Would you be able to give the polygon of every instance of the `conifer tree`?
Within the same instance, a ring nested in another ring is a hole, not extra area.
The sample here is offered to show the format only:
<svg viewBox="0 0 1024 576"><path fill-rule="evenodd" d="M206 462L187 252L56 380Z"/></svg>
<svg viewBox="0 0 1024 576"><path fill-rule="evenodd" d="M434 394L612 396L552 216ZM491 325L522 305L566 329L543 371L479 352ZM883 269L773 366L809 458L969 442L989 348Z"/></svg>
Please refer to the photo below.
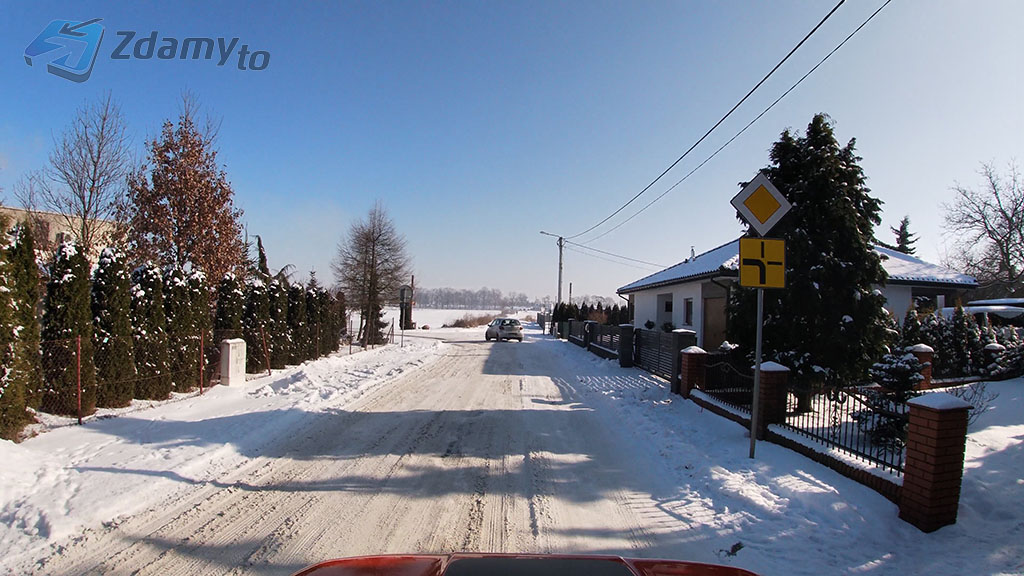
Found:
<svg viewBox="0 0 1024 576"><path fill-rule="evenodd" d="M232 273L227 273L218 285L216 314L214 329L217 333L216 337L218 341L227 338L241 338L242 319L244 312L245 297L239 279Z"/></svg>
<svg viewBox="0 0 1024 576"><path fill-rule="evenodd" d="M266 369L266 359L264 347L265 337L269 339L270 335L266 333L270 323L270 302L267 287L262 277L254 277L246 280L245 295L245 304L243 324L243 335L246 342L247 355L246 370L251 373L261 372Z"/></svg>
<svg viewBox="0 0 1024 576"><path fill-rule="evenodd" d="M91 305L94 325L95 361L97 369L97 405L103 407L123 407L129 405L133 397L136 372L134 361L133 338L131 322L131 282L121 255L113 249L107 248L101 252L93 277Z"/></svg>
<svg viewBox="0 0 1024 576"><path fill-rule="evenodd" d="M210 296L210 287L207 282L206 275L200 270L194 269L188 273L187 282L189 293L189 300L191 304L194 330L199 339L199 345L202 349L202 356L196 351L197 361L204 363L206 375L204 381L208 379L212 374L213 367L210 363L211 351L218 349L218 343L213 339L212 332L213 314L211 309Z"/></svg>
<svg viewBox="0 0 1024 576"><path fill-rule="evenodd" d="M901 341L903 349L921 343L925 343L922 325L917 311L910 307L906 313L902 327L901 334Z"/></svg>
<svg viewBox="0 0 1024 576"><path fill-rule="evenodd" d="M89 273L89 264L82 250L68 242L58 246L51 268L44 308L42 339L47 342L43 350L43 364L48 386L43 401L43 408L58 414L75 415L78 411L78 384L76 372L80 370L81 384L81 415L94 413L96 406L96 385L92 339L93 334Z"/></svg>
<svg viewBox="0 0 1024 576"><path fill-rule="evenodd" d="M872 248L874 226L880 222L880 201L870 196L852 139L845 147L838 144L829 119L821 113L813 117L803 136L786 130L770 149L771 164L762 171L794 207L772 230L772 237L786 239L786 290L766 291L763 342L766 359L775 360L791 368L791 381L802 386L822 381L853 382L865 377L868 369L882 355L887 338L887 315L883 308L884 298L875 286L885 284L887 277L878 255ZM748 351L754 350L756 311L756 290L737 287L732 292L728 340L739 343Z"/></svg>
<svg viewBox="0 0 1024 576"><path fill-rule="evenodd" d="M17 304L12 297L15 280L12 268L8 260L9 253L0 250L0 439L15 440L27 419L24 386L21 380L14 377L13 370L15 361L16 335L20 328L17 324ZM6 228L6 220L0 217L0 228Z"/></svg>
<svg viewBox="0 0 1024 576"><path fill-rule="evenodd" d="M13 302L16 306L13 318L14 325L18 327L15 342L14 362L11 377L19 382L24 394L26 406L33 409L39 409L43 391L43 374L40 347L40 326L38 313L40 301L41 278L35 250L35 232L27 221L18 226L17 238L7 251L8 260L10 264L10 285Z"/></svg>
<svg viewBox="0 0 1024 576"><path fill-rule="evenodd" d="M321 341L325 338L324 313L320 296L321 288L313 271L306 288L306 313L309 330L309 335L306 354L306 358L313 359L318 358L323 351Z"/></svg>
<svg viewBox="0 0 1024 576"><path fill-rule="evenodd" d="M288 288L288 313L287 318L291 344L289 351L289 364L299 364L308 359L306 355L309 348L309 338L305 304L305 288L300 284L294 284Z"/></svg>
<svg viewBox="0 0 1024 576"><path fill-rule="evenodd" d="M172 388L171 380L169 375L168 342L166 330L166 316L164 306L162 273L159 267L149 262L132 271L132 325L134 336L135 363L139 378L135 387L135 397L141 399L163 400L169 396Z"/></svg>
<svg viewBox="0 0 1024 576"><path fill-rule="evenodd" d="M168 347L168 369L173 389L177 392L188 392L198 386L198 371L200 336L199 315L203 312L193 301L193 291L189 281L189 273L179 267L167 267L163 273L163 295Z"/></svg>
<svg viewBox="0 0 1024 576"><path fill-rule="evenodd" d="M290 343L288 319L288 288L286 279L274 277L270 280L268 292L269 311L270 315L268 333L268 343L270 347L271 361L271 367L276 369L285 367L290 358Z"/></svg>
<svg viewBox="0 0 1024 576"><path fill-rule="evenodd" d="M912 246L917 242L917 236L909 231L910 220L908 215L901 220L899 228L889 227L896 238L896 243L894 247L897 251L907 254L912 255L916 252L916 248Z"/></svg>

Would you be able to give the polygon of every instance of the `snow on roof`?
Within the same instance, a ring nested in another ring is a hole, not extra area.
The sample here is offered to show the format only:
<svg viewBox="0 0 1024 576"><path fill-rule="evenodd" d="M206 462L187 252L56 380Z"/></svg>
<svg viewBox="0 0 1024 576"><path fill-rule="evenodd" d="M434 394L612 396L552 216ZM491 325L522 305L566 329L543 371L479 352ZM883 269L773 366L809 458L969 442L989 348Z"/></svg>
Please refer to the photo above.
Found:
<svg viewBox="0 0 1024 576"><path fill-rule="evenodd" d="M911 255L906 254L887 248L876 246L875 250L882 258L882 264L889 276L890 281L956 284L974 287L977 283L976 279L968 275L959 273L944 267L926 262Z"/></svg>
<svg viewBox="0 0 1024 576"><path fill-rule="evenodd" d="M738 268L739 239L737 239L692 258L626 285L618 289L618 293L628 293L650 288L679 283L700 277L705 277L720 273L734 276ZM974 278L887 248L875 246L874 250L879 254L890 281L902 283L927 283L950 284L976 288L977 282Z"/></svg>
<svg viewBox="0 0 1024 576"><path fill-rule="evenodd" d="M676 283L693 277L702 276L719 271L738 271L738 261L739 243L737 239L704 253L622 287L617 292L624 293L661 285Z"/></svg>

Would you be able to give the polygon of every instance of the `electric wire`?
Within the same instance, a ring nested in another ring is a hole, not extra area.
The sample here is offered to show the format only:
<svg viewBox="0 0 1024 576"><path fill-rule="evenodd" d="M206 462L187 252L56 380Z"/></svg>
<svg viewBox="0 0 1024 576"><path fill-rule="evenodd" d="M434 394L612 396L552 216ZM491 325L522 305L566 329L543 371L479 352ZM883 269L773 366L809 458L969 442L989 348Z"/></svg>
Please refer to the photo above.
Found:
<svg viewBox="0 0 1024 576"><path fill-rule="evenodd" d="M582 250L574 246L566 246L567 249L573 252L608 262L645 271L650 271L651 267L646 267L608 258Z"/></svg>
<svg viewBox="0 0 1024 576"><path fill-rule="evenodd" d="M759 120L796 88L863 28L893 0L887 0L840 43L795 83L745 126L704 160L670 187L639 210L621 222L597 236L586 242L593 242L607 235L627 223L657 202L677 187L716 156Z"/></svg>
<svg viewBox="0 0 1024 576"><path fill-rule="evenodd" d="M658 176L627 202L601 221L580 233L565 238L572 239L588 233L608 221L631 204L653 186L700 144L742 104L810 38L846 1L840 0L820 22L795 46L741 99L699 139Z"/></svg>

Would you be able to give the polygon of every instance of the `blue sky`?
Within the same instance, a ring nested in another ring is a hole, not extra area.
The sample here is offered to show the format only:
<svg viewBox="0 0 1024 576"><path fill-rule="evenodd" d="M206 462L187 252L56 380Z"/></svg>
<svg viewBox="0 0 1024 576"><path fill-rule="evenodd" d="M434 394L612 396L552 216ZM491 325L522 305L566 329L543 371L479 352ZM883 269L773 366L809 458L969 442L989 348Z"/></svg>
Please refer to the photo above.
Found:
<svg viewBox="0 0 1024 576"><path fill-rule="evenodd" d="M537 2L151 3L5 3L0 44L0 184L8 204L17 178L44 165L53 141L81 105L110 91L122 107L139 152L165 119L176 118L185 89L199 96L205 111L221 122L218 155L233 185L250 234L263 235L272 268L293 263L303 277L313 268L321 279L331 280L330 261L348 225L380 199L408 241L419 286L487 287L553 297L557 288L557 247L541 230L570 236L589 228L633 196L691 145L828 12L834 2L658 2ZM816 111L830 114L842 141L854 137L874 195L884 201L884 229L910 214L921 257L938 262L950 240L942 234L943 203L951 201L953 184L980 185L979 163L1024 161L1024 116L1020 107L1024 3L894 1L834 57L721 154L646 212L591 244L594 248L666 266L730 240L741 231L728 200L768 161L767 150L785 127L803 129ZM739 130L885 1L850 0L712 136L635 205L639 207L671 185ZM110 60L120 29L177 38L200 36L233 38L272 55L265 71L247 71L206 61ZM52 19L86 20L101 17L105 34L91 79L78 85L25 64L24 49ZM574 250L565 253L565 279L577 294L613 295L615 288L654 271L602 260Z"/></svg>

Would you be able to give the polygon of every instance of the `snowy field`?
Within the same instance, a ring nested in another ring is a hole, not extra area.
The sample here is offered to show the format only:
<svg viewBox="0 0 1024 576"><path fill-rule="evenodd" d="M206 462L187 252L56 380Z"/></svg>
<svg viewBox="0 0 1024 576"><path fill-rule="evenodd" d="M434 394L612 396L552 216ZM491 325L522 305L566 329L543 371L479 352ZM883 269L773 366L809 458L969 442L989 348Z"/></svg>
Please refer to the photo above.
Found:
<svg viewBox="0 0 1024 576"><path fill-rule="evenodd" d="M466 316L502 316L502 311L498 309L477 309L467 310L445 309L427 309L413 308L413 320L419 329L426 325L432 330L439 329L446 325L450 325L457 320ZM393 321L396 327L398 326L399 308L384 308L384 320L389 323ZM506 315L522 319L528 317L536 318L537 311L516 311ZM353 331L357 329L359 324L359 313L351 313L351 324Z"/></svg>
<svg viewBox="0 0 1024 576"><path fill-rule="evenodd" d="M61 573L53 558L80 553L91 539L114 538L135 516L158 515L160 503L209 490L211 503L236 484L226 482L235 472L258 461L262 467L310 459L281 448L290 437L310 434L308 422L372 399L384 404L392 392L410 403L409 391L428 388L449 370L478 370L482 381L516 382L533 429L556 418L585 416L594 428L611 435L636 477L656 479L641 491L621 492L594 489L595 478L560 483L545 497L552 514L527 521L527 533L546 535L540 550L531 550L513 540L500 546L456 534L454 547L524 551L578 551L672 557L737 565L763 574L1024 574L1024 379L995 383L988 386L1000 396L970 430L958 524L925 535L897 518L897 507L874 492L775 444L759 443L756 461L746 458L748 439L741 427L668 393L664 382L636 369L623 368L532 330L524 343L483 344L483 328L407 332L403 349L396 345L331 357L255 379L240 387L215 387L205 395L179 398L124 414L91 419L85 426L63 426L17 444L0 442L0 573ZM628 520L591 531L591 536L558 537L571 522L617 505L641 511L636 515L649 525L630 525ZM588 453L582 438L567 438L559 450L547 451L552 475L565 465L615 457L612 452ZM269 534L236 534L223 547L250 545L267 554L289 544L287 529ZM411 537L388 546L406 546L405 552L430 551L414 549L424 540ZM342 550L383 552L372 539ZM422 453L420 466L449 454ZM558 434L535 429L547 442L560 442ZM490 456L473 458L473 466L488 465ZM452 495L470 502L474 490ZM630 546L617 544L619 535L629 535ZM417 322L445 320L417 314ZM608 495L604 502L593 502L595 492ZM479 419L488 409L470 406ZM296 548L309 548L303 539L290 544ZM402 527L405 533L415 533L416 525ZM438 396L457 404L459 397ZM382 509L397 505L384 499ZM508 375L493 374L496 365Z"/></svg>

